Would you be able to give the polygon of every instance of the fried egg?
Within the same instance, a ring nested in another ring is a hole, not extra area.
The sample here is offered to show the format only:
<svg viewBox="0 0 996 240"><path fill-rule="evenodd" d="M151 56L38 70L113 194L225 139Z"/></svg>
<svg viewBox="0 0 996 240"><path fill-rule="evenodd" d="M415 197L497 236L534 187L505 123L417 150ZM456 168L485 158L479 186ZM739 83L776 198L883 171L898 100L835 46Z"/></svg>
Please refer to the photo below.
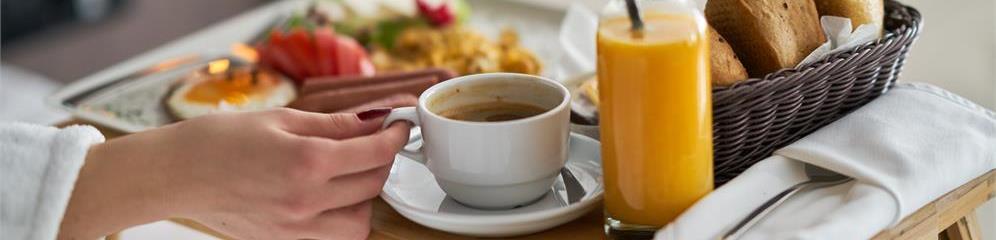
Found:
<svg viewBox="0 0 996 240"><path fill-rule="evenodd" d="M171 94L166 103L170 111L177 117L181 119L188 119L216 112L237 111L255 111L281 107L286 105L296 98L296 91L292 82L278 73L265 69L259 69L249 66L245 66L229 68L227 61L222 63L213 62L203 71L197 71L188 76Z"/></svg>

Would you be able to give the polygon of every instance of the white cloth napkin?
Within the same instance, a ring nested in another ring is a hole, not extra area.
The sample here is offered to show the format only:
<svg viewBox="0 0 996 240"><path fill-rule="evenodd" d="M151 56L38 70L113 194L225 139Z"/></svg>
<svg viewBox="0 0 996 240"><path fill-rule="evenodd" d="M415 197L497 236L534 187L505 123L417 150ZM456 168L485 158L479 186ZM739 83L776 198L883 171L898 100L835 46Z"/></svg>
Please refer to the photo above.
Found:
<svg viewBox="0 0 996 240"><path fill-rule="evenodd" d="M900 84L884 95L835 122L776 152L774 156L760 162L698 202L657 234L655 239L716 239L765 201L792 185L805 181L803 162L813 164L857 179L839 186L803 192L790 199L744 235L742 239L867 239L944 194L996 167L996 116L990 111L955 95L927 84Z"/></svg>
<svg viewBox="0 0 996 240"><path fill-rule="evenodd" d="M583 4L575 2L570 5L562 21L558 39L563 53L558 61L553 64L552 69L552 76L554 79L563 80L586 73L594 72L596 69L596 37L598 25L598 14L591 10Z"/></svg>
<svg viewBox="0 0 996 240"><path fill-rule="evenodd" d="M881 35L882 27L877 24L868 23L863 24L852 30L852 26L851 19L842 17L832 16L821 16L821 25L827 40L812 52L796 66L804 65L821 59L827 55L852 49L859 46L878 39Z"/></svg>

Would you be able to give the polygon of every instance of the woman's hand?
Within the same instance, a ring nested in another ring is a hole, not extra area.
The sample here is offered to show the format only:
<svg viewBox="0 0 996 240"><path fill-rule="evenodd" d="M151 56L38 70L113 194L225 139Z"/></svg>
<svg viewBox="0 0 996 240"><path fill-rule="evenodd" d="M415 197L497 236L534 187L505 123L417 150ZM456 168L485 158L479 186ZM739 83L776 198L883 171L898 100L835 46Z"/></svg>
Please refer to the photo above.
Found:
<svg viewBox="0 0 996 240"><path fill-rule="evenodd" d="M362 119L354 114L319 114L300 112L293 110L278 110L252 115L219 115L192 120L176 126L172 144L176 150L167 152L168 158L178 162L171 167L179 187L192 194L185 202L194 203L179 217L189 217L225 233L240 238L278 239L287 238L327 239L331 237L364 238L368 232L371 207L368 201L378 195L385 181L395 154L407 143L409 130L407 124L398 124L378 133L381 123L380 119Z"/></svg>
<svg viewBox="0 0 996 240"><path fill-rule="evenodd" d="M388 109L381 109L360 113L320 114L287 109L278 109L264 112L220 114L197 118L149 131L123 137L92 147L78 181L63 223L60 238L92 239L134 225L174 217L193 219L225 234L240 239L296 239L363 238L368 234L371 211L369 200L379 195L395 155L408 140L409 125L398 122L383 130L379 130ZM380 104L395 105L410 105L415 99L411 97L397 97Z"/></svg>

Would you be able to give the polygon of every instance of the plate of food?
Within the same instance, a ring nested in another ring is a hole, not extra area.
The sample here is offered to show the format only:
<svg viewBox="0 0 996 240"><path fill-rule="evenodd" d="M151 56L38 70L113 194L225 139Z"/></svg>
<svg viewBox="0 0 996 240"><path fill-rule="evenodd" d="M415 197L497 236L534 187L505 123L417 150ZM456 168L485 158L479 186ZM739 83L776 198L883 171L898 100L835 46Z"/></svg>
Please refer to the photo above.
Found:
<svg viewBox="0 0 996 240"><path fill-rule="evenodd" d="M561 56L555 40L563 13L505 1L463 0L309 0L276 2L217 25L168 45L166 50L188 54L161 59L145 68L119 75L97 74L66 87L49 98L50 103L71 112L80 118L125 132L136 132L211 113L238 111L253 111L282 107L291 107L304 110L330 112L359 104L355 99L374 99L400 93L417 95L430 86L454 76L491 72L513 72L549 76L547 69ZM228 39L235 32L259 32L246 40L232 41L220 46L214 39ZM334 101L333 108L308 108L316 103ZM265 22L252 19L273 15L274 20ZM126 62L111 68L120 72L122 65L135 64ZM197 41L213 42L201 45Z"/></svg>

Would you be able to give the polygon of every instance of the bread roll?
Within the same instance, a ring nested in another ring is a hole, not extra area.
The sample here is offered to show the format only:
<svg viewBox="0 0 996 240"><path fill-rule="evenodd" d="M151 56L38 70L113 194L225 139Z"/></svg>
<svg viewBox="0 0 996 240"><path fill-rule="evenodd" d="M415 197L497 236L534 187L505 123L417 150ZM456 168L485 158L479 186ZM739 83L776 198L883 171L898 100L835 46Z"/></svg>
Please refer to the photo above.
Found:
<svg viewBox="0 0 996 240"><path fill-rule="evenodd" d="M598 82L596 77L592 77L592 78L585 81L579 88L581 91L581 95L588 99L596 107L600 105L598 86Z"/></svg>
<svg viewBox="0 0 996 240"><path fill-rule="evenodd" d="M720 86L728 86L740 81L748 78L746 70L737 56L731 47L723 37L711 27L709 27L710 48L711 68L711 78L713 85Z"/></svg>
<svg viewBox="0 0 996 240"><path fill-rule="evenodd" d="M884 5L883 0L815 0L820 16L826 15L844 17L850 18L852 22L852 27L855 28L863 24L869 23L876 24L880 29L883 24L884 12Z"/></svg>
<svg viewBox="0 0 996 240"><path fill-rule="evenodd" d="M783 68L790 68L796 65L825 41L815 3L811 0L709 0L705 12L708 21L730 44L742 61L747 71L751 77L762 77L767 74Z"/></svg>

